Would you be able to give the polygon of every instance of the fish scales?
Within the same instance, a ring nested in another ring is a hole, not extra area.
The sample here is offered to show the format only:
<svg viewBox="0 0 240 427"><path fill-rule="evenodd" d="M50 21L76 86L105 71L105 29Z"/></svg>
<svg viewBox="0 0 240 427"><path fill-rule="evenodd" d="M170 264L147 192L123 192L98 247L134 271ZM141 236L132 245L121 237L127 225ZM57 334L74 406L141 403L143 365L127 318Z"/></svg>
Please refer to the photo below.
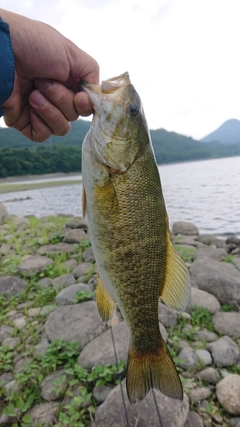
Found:
<svg viewBox="0 0 240 427"><path fill-rule="evenodd" d="M103 82L102 87L86 84L85 89L93 102L95 113L92 125L83 145L83 181L87 216L92 244L99 275L97 294L97 302L100 314L104 321L111 319L117 302L129 329L130 341L127 374L127 392L131 402L143 399L151 387L156 387L167 395L176 398L182 398L182 386L166 344L160 334L158 318L158 301L160 296L174 309L185 309L189 296L189 278L186 268L172 247L166 212L159 174L152 148L149 133L139 98L130 82L127 74ZM137 121L128 116L129 107L137 115ZM110 94L104 92L104 83L111 88ZM179 277L174 288L175 274ZM114 89L110 85L114 81Z"/></svg>

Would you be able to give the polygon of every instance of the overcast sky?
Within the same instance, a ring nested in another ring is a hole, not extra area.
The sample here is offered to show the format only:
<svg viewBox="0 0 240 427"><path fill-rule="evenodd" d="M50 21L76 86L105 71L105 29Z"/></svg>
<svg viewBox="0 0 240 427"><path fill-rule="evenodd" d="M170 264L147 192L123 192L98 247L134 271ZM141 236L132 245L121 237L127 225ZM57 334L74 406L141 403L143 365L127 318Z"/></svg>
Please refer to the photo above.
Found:
<svg viewBox="0 0 240 427"><path fill-rule="evenodd" d="M226 120L232 118L240 118L240 0L84 0L0 0L0 7L50 24L69 38L98 61L101 71L101 80L109 78L127 71L142 100L150 129L163 128L200 139L217 128Z"/></svg>

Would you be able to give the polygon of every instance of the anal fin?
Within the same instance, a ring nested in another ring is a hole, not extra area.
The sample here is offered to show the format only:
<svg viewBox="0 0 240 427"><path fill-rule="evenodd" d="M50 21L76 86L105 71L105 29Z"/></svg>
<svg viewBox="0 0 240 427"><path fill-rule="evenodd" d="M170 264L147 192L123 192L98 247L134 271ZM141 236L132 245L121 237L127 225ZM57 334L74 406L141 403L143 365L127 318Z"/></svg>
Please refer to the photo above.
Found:
<svg viewBox="0 0 240 427"><path fill-rule="evenodd" d="M104 285L99 275L98 277L96 295L96 300L98 309L100 316L103 321L104 322L108 322L113 316L115 311L116 305L116 303L107 290Z"/></svg>

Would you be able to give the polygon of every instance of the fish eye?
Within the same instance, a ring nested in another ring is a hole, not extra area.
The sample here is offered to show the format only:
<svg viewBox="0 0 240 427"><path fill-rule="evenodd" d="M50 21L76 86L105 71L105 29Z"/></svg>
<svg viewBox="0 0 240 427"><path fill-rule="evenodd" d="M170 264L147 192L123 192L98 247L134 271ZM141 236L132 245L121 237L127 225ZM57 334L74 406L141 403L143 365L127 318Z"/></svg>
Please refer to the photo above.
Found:
<svg viewBox="0 0 240 427"><path fill-rule="evenodd" d="M136 117L139 113L139 111L140 111L138 106L135 104L131 104L128 106L128 110L130 114L132 117Z"/></svg>

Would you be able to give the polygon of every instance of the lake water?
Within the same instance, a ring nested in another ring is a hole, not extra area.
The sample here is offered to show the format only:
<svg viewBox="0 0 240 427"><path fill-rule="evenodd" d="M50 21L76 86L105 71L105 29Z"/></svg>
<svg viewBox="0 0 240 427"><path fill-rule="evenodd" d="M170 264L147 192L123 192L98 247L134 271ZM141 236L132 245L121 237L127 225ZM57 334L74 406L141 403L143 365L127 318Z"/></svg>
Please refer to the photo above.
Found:
<svg viewBox="0 0 240 427"><path fill-rule="evenodd" d="M199 228L200 233L212 233L222 236L233 234L240 236L240 157L231 157L233 158L218 159L165 165L161 165L159 168L165 200L171 224L180 220L192 222ZM81 184L72 185L0 194L0 202L3 202L9 213L21 216L30 215L43 216L61 213L81 216ZM12 201L15 199L23 199L25 200ZM77 179L73 177L67 179ZM58 180L53 177L53 181ZM60 180L65 178L57 178Z"/></svg>

